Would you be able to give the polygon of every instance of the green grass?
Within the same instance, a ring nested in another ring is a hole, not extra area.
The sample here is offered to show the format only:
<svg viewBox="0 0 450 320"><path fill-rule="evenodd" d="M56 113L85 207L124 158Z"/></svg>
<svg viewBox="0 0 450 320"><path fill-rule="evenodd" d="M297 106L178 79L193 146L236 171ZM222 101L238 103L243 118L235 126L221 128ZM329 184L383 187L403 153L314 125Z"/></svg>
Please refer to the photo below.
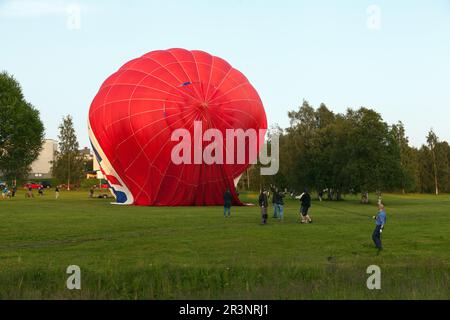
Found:
<svg viewBox="0 0 450 320"><path fill-rule="evenodd" d="M53 199L53 192L49 192L44 198L25 199L22 193L12 200L0 201L0 299L450 299L450 196L390 195L385 197L388 215L388 224L383 235L385 250L378 256L370 238L375 224L370 218L376 213L376 206L362 206L354 197L338 203L314 201L311 213L315 223L309 225L298 225L298 201L287 201L285 208L285 221L281 223L272 219L267 226L260 225L260 213L257 207L236 207L232 209L232 218L224 219L221 207L194 208L171 208L125 207L110 205L109 200L89 199L86 192L62 192L59 200ZM79 265L82 271L82 291L69 291L66 287L66 268L70 265ZM380 266L382 271L382 289L377 291L368 290L366 268L374 264ZM243 195L244 200L255 201L256 195Z"/></svg>

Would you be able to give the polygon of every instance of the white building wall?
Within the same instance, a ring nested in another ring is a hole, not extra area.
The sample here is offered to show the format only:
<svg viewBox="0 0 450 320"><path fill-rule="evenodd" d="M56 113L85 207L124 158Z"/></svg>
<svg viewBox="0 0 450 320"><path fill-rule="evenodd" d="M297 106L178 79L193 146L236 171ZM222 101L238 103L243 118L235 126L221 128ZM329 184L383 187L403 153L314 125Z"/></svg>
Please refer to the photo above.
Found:
<svg viewBox="0 0 450 320"><path fill-rule="evenodd" d="M57 145L58 147L57 141L50 139L45 139L43 145L43 147L39 156L38 159L33 162L31 166L31 170L29 178L35 179L42 178L51 178L51 172L52 162L55 158L55 153L57 150Z"/></svg>

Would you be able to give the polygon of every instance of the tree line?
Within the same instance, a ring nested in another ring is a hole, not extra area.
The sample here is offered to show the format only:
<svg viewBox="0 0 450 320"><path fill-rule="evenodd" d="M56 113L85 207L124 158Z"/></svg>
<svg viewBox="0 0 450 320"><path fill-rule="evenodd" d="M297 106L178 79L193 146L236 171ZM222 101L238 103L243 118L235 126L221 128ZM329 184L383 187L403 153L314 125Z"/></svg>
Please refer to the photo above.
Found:
<svg viewBox="0 0 450 320"><path fill-rule="evenodd" d="M369 108L349 109L344 113L334 113L324 103L315 109L305 100L300 108L288 113L290 127L283 129L276 127L271 129L268 135L278 134L280 138L280 172L274 177L258 177L259 170L250 169L240 187L257 189L264 185L275 184L281 187L301 191L305 187L316 190L332 190L335 198L339 198L341 194L362 193L380 191L410 193L450 193L450 145L445 141L441 141L432 129L428 134L427 143L418 148L411 146L405 132L405 128L402 122L391 125L385 122L380 114Z"/></svg>
<svg viewBox="0 0 450 320"><path fill-rule="evenodd" d="M5 72L0 72L0 177L12 185L22 181L27 181L32 164L38 157L41 151L44 140L44 126L40 118L39 111L31 104L25 100L20 84L14 77ZM65 116L59 127L59 147L52 164L52 173L57 182L67 184L70 188L70 184L78 184L82 179L86 171L85 162L80 151L71 116Z"/></svg>
<svg viewBox="0 0 450 320"><path fill-rule="evenodd" d="M30 164L38 157L41 150L44 137L44 126L40 118L39 112L32 104L25 100L20 84L12 76L5 72L0 72L0 174L5 180L13 182L17 180L25 179L30 171Z"/></svg>

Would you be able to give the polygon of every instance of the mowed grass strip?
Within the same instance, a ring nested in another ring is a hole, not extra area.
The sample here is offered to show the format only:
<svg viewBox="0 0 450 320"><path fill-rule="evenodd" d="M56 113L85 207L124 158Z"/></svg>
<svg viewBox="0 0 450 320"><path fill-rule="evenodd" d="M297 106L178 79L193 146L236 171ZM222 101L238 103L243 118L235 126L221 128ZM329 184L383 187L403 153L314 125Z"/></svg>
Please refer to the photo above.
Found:
<svg viewBox="0 0 450 320"><path fill-rule="evenodd" d="M52 191L47 191L43 198L26 199L20 192L14 200L0 200L0 298L5 299L266 299L450 299L450 196L404 195L388 195L384 197L388 213L388 222L383 237L385 250L378 256L370 238L375 224L370 218L377 212L375 205L360 205L355 197L341 202L314 202L311 213L315 223L301 226L298 222L298 203L295 199L286 201L284 223L271 218L267 226L260 225L259 207L233 207L231 218L224 219L221 207L190 207L170 208L126 207L111 205L107 199L88 199L88 192L63 192L57 201ZM82 291L69 291L66 287L66 268L70 265L79 265L82 271ZM382 290L370 291L366 286L368 265L379 265L382 271ZM243 194L242 199L255 202L255 194Z"/></svg>

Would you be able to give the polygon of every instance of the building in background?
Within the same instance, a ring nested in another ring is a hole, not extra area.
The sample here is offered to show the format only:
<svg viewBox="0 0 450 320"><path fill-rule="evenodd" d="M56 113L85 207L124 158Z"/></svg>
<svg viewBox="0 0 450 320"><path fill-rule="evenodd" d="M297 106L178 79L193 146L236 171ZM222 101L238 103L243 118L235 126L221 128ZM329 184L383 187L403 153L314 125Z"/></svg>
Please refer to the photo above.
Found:
<svg viewBox="0 0 450 320"><path fill-rule="evenodd" d="M29 179L52 179L51 167L52 169L52 163L55 159L55 154L57 150L58 144L56 140L50 139L44 139L43 147L38 158L33 162L31 166L31 170L29 175Z"/></svg>
<svg viewBox="0 0 450 320"><path fill-rule="evenodd" d="M83 157L84 161L93 161L93 157L94 159L92 152L91 154L91 150L87 147L86 147L81 150L79 150L80 154L84 156Z"/></svg>
<svg viewBox="0 0 450 320"><path fill-rule="evenodd" d="M102 172L101 171L99 163L96 157L94 155L93 160L93 170L96 174L96 176L95 178L100 180L105 178Z"/></svg>
<svg viewBox="0 0 450 320"><path fill-rule="evenodd" d="M33 162L31 166L31 170L28 178L33 180L38 179L49 179L53 178L52 173L52 164L56 159L55 155L58 149L58 141L51 139L45 139L39 157ZM88 178L97 178L97 172L92 170L100 170L92 168L95 164L94 157L89 148L85 147L79 151L83 158L83 164Z"/></svg>
<svg viewBox="0 0 450 320"><path fill-rule="evenodd" d="M86 175L86 179L91 179L96 178L96 173L92 170L94 170L94 157L91 151L87 146L79 151L83 158L83 162L84 170Z"/></svg>

